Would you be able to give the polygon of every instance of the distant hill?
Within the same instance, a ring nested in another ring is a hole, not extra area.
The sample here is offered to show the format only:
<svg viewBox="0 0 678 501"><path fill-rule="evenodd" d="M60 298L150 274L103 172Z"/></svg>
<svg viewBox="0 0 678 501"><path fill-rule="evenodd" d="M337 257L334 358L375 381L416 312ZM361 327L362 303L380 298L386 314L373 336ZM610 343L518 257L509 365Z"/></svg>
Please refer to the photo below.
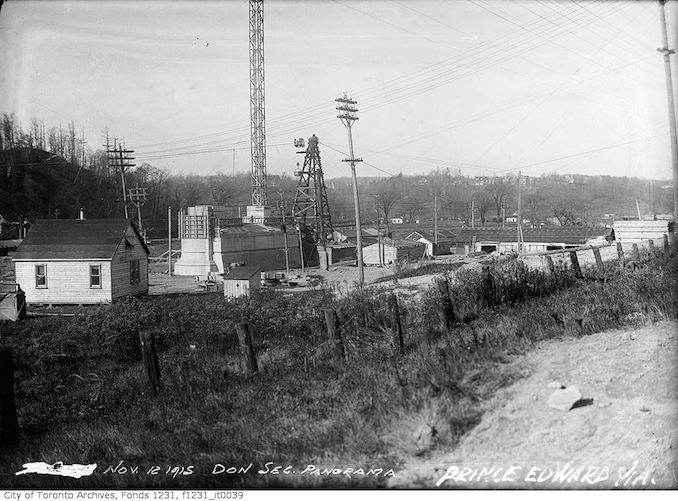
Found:
<svg viewBox="0 0 678 501"><path fill-rule="evenodd" d="M115 186L112 180L107 180L86 169L80 169L61 157L43 150L27 148L17 148L8 150L0 151L0 214L14 215L20 214L30 220L41 218L75 218L81 206L89 217L112 217L115 213Z"/></svg>

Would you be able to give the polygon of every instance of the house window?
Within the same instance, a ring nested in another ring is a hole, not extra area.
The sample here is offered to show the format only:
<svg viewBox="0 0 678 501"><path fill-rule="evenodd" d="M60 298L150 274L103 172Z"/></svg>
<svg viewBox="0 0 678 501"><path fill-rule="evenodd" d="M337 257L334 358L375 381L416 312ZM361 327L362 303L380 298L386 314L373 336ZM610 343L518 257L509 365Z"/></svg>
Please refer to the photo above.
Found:
<svg viewBox="0 0 678 501"><path fill-rule="evenodd" d="M35 265L35 270L36 288L47 288L46 273L46 264L41 264L39 265Z"/></svg>
<svg viewBox="0 0 678 501"><path fill-rule="evenodd" d="M102 288L101 275L101 265L90 265L90 288Z"/></svg>
<svg viewBox="0 0 678 501"><path fill-rule="evenodd" d="M136 260L131 260L130 263L130 283L132 284L140 282L140 264L138 259Z"/></svg>

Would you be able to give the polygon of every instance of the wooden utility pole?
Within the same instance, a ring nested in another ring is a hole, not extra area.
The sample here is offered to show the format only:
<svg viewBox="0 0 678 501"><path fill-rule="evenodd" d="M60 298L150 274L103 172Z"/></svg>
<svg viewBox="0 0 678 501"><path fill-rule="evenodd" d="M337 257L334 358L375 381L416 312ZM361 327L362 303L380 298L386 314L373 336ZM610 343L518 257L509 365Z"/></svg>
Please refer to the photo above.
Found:
<svg viewBox="0 0 678 501"><path fill-rule="evenodd" d="M286 270L286 277L289 278L289 252L287 231L286 220L286 203L283 198L284 192L280 190L279 194L281 199L281 203L280 207L282 214L282 229L284 237L284 247L283 251L285 256Z"/></svg>
<svg viewBox="0 0 678 501"><path fill-rule="evenodd" d="M641 212L639 207L639 203L637 199L635 201L637 212L638 219L639 221L642 220Z"/></svg>
<svg viewBox="0 0 678 501"><path fill-rule="evenodd" d="M522 243L523 239L522 230L521 205L521 170L518 173L518 189L517 212L517 245L519 254L522 250Z"/></svg>
<svg viewBox="0 0 678 501"><path fill-rule="evenodd" d="M673 85L670 59L670 55L676 52L669 48L666 22L664 6L666 0L659 0L660 16L662 35L662 40L663 46L657 50L663 54L665 70L669 116L670 141L672 162L673 180L674 216L674 220L678 220L678 140L676 128L676 122L675 107L673 93Z"/></svg>
<svg viewBox="0 0 678 501"><path fill-rule="evenodd" d="M172 221L172 217L171 206L168 206L168 276L172 277Z"/></svg>
<svg viewBox="0 0 678 501"><path fill-rule="evenodd" d="M377 229L378 233L377 237L378 251L379 267L383 266L381 255L381 247L382 243L381 234L380 218L379 203L379 196L378 193L375 197L375 209L377 221Z"/></svg>
<svg viewBox="0 0 678 501"><path fill-rule="evenodd" d="M434 243L438 245L438 222L437 205L437 201L438 195L434 193Z"/></svg>
<svg viewBox="0 0 678 501"><path fill-rule="evenodd" d="M471 228L474 229L474 222L475 208L475 204L473 199L472 198L471 205Z"/></svg>
<svg viewBox="0 0 678 501"><path fill-rule="evenodd" d="M346 127L348 132L349 150L350 158L341 160L350 163L352 175L355 216L356 223L357 243L357 257L359 272L359 284L361 288L364 284L363 254L362 243L362 234L360 218L360 211L358 189L355 167L355 162L362 162L362 158L355 158L353 149L352 130L353 121L359 120L356 114L358 110L355 106L358 103L345 95L335 100L339 105L336 109L340 111L338 117Z"/></svg>

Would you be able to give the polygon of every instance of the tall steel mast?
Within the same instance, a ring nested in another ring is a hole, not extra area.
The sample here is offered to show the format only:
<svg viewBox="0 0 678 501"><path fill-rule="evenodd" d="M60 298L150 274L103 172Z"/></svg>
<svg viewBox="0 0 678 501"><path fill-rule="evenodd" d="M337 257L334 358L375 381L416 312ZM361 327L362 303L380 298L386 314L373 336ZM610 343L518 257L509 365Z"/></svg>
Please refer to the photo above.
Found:
<svg viewBox="0 0 678 501"><path fill-rule="evenodd" d="M257 206L265 206L267 202L266 173L265 113L264 86L264 0L249 0L249 35L250 47L249 51L250 67L250 86L251 152L252 193L252 205Z"/></svg>

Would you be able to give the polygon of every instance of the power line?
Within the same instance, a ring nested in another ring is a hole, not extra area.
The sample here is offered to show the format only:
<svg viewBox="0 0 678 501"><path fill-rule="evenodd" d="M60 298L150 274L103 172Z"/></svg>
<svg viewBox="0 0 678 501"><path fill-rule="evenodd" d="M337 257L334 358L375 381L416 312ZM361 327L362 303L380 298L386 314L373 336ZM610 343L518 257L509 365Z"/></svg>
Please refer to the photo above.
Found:
<svg viewBox="0 0 678 501"><path fill-rule="evenodd" d="M521 57L526 51L509 57L505 57L500 60L488 61L482 66L477 63L478 58L485 60L489 57L496 57L500 53L478 54L477 49L472 53L466 53L451 59L447 58L442 62L427 66L414 72L409 72L403 76L392 80L402 82L414 79L413 83L390 92L392 96L394 92L402 92L408 89L412 91L406 96L401 96L399 100L409 97L412 93L416 94L454 81L461 77L468 76L499 62L507 60L513 57ZM504 46L498 47L502 54L526 44L534 50L535 46L528 38L520 39L525 34L518 31L500 38L495 42L484 42L478 47L491 46L493 51L497 46L496 42L504 42ZM242 137L246 135L245 128L237 127L219 132L195 136L191 138L181 139L170 142L162 142L139 145L144 147L153 146L160 146L164 144L175 144L179 142L192 142L212 138L231 132L242 131ZM312 107L308 109L288 114L269 121L269 127L276 123L284 123L291 120L295 120L309 114L313 116L325 108L325 104ZM438 79L445 75L458 70L459 63L465 60L470 60L471 64L466 64L467 68L476 70L446 81L438 82L435 86L430 86L432 79ZM547 31L539 33L530 27L548 28L548 32L553 35L553 31L544 20L527 25L533 34L543 36ZM383 86L375 86L365 91L361 91L362 96L376 92L383 93ZM384 103L377 103L379 108L397 101L387 99ZM450 69L431 75L432 70L437 72L436 68L444 68L452 66ZM375 109L375 106L369 107L370 99L366 99L367 105L366 110ZM216 138L204 145L222 141ZM428 84L426 89L419 87L423 84ZM507 45L509 41L514 42L513 46ZM548 41L550 38L543 37ZM573 22L578 21L574 18Z"/></svg>

